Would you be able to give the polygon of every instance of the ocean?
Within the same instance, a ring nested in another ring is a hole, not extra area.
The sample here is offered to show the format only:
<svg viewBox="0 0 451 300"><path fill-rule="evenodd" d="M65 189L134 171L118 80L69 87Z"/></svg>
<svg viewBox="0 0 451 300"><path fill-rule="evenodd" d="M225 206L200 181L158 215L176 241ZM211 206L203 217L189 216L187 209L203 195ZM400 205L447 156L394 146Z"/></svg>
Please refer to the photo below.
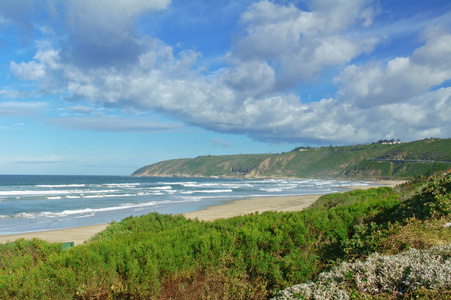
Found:
<svg viewBox="0 0 451 300"><path fill-rule="evenodd" d="M234 200L261 197L268 197L330 193L344 191L348 186L369 185L374 183L359 181L340 181L311 179L307 180L259 179L188 178L176 178L116 176L74 176L0 175L0 235L67 228L107 223L120 220L129 216L137 216L154 212L165 214L175 214L205 209L205 207L229 203Z"/></svg>

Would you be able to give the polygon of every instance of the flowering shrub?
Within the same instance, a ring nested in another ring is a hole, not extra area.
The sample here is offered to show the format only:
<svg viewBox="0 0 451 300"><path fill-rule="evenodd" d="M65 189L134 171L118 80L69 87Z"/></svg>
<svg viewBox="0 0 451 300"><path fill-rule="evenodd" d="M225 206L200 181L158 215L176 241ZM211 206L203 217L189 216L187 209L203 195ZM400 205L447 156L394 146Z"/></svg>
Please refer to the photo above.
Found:
<svg viewBox="0 0 451 300"><path fill-rule="evenodd" d="M403 253L396 255L382 256L376 253L371 255L365 261L344 262L336 266L329 272L321 273L314 282L308 282L290 287L282 291L273 299L278 300L301 299L350 299L349 290L355 290L362 293L371 294L387 293L397 295L402 295L422 288L433 289L451 289L451 245L447 245L424 250L411 249Z"/></svg>
<svg viewBox="0 0 451 300"><path fill-rule="evenodd" d="M365 261L359 260L352 262L343 262L328 272L319 274L314 282L307 282L290 287L280 292L274 299L350 299L349 291L354 292L373 295L387 293L395 296L417 291L422 288L432 290L451 289L451 245L422 250L410 249L402 254L383 256L374 252L384 249L384 245L391 236L396 236L405 230L414 236L412 227L423 226L427 229L427 224L432 224L442 218L448 218L451 214L451 175L446 172L429 177L423 188L409 199L384 211L374 219L378 223L372 222L354 225L354 233L347 239L341 241L341 250L350 257L361 257L365 255L370 255ZM409 248L408 244L394 245L399 250Z"/></svg>

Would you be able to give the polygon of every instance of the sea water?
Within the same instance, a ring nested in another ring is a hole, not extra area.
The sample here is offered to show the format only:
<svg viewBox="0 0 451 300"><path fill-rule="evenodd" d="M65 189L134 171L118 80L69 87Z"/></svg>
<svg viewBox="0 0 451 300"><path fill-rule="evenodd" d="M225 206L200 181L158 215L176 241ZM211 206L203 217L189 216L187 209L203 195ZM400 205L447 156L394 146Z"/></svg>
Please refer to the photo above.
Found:
<svg viewBox="0 0 451 300"><path fill-rule="evenodd" d="M372 182L340 181L311 179L307 180L261 179L247 179L152 177L106 176L49 176L27 175L0 175L0 235L75 227L107 223L120 220L129 216L137 216L154 212L165 214L176 214L199 210L211 206L229 203L234 200L251 198L332 193L346 190L345 186L372 185Z"/></svg>

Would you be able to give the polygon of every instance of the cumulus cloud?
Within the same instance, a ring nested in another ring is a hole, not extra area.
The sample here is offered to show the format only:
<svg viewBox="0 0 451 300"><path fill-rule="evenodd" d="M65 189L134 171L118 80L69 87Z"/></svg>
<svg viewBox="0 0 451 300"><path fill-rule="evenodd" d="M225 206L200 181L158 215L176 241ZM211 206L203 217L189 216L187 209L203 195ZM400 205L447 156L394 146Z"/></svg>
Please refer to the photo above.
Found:
<svg viewBox="0 0 451 300"><path fill-rule="evenodd" d="M242 14L241 21L247 25L244 36L235 43L233 50L233 57L245 61L258 59L272 62L272 66L278 71L277 86L281 89L292 86L301 81L313 81L322 69L329 66L334 66L346 63L362 53L371 51L379 40L373 37L367 38L340 35L342 31L354 26L362 26L370 23L373 13L368 1L348 1L313 1L311 7L312 11L304 11L291 4L283 6L267 1L261 1L251 5L247 11Z"/></svg>
<svg viewBox="0 0 451 300"><path fill-rule="evenodd" d="M38 64L35 60L31 62L27 63L22 62L20 63L11 62L10 67L11 70L14 75L19 78L23 80L36 80L41 78L45 76L45 71L42 65Z"/></svg>
<svg viewBox="0 0 451 300"><path fill-rule="evenodd" d="M343 85L339 93L345 101L361 107L365 107L378 106L382 104L411 102L420 99L413 96L422 95L430 90L430 89L443 83L451 78L451 33L443 34L438 37L434 35L427 37L425 44L414 51L411 57L397 57L387 62L385 65L381 63L369 63L361 66L353 65L347 66L341 74L335 80Z"/></svg>
<svg viewBox="0 0 451 300"><path fill-rule="evenodd" d="M241 95L242 98L246 98L250 96L262 96L273 90L275 83L275 70L269 66L267 62L263 61L250 61L248 62L240 63L235 67L226 71L222 77L223 82L233 90Z"/></svg>
<svg viewBox="0 0 451 300"><path fill-rule="evenodd" d="M372 1L328 0L311 1L308 12L292 4L279 4L265 0L253 3L241 14L240 21L243 31L235 37L231 50L223 59L224 65L220 70L209 71L202 68L202 53L191 49L177 51L157 37L135 35L134 28L136 21L148 11L166 9L170 1L72 1L65 6L67 38L56 45L41 47L31 61L10 63L10 70L18 79L38 81L43 89L70 101L85 100L92 105L116 108L131 112L156 112L189 124L215 131L244 134L257 140L271 142L351 143L376 140L384 137L418 138L425 135L450 135L449 118L450 91L448 87L437 88L451 78L451 37L444 28L439 35L436 30L426 30L422 36L423 42L410 56L394 57L384 61L356 62L361 55L373 52L381 37L367 32L379 12ZM165 124L107 117L68 117L52 120L53 124L79 130L161 132L178 128L179 124ZM324 70L332 70L336 73L334 81L338 89L337 95L306 101L299 96L298 86L316 81ZM87 106L73 106L74 112L91 112Z"/></svg>
<svg viewBox="0 0 451 300"><path fill-rule="evenodd" d="M170 4L170 0L157 0L153 1L137 0L132 0L128 1L124 0L113 1L103 0L96 1L84 0L72 0L67 3L66 19L65 20L69 33L69 37L64 46L64 59L71 63L82 64L87 67L103 66L114 63L117 67L126 63L135 62L142 50L143 45L139 39L134 35L134 26L138 18L148 11L165 9Z"/></svg>

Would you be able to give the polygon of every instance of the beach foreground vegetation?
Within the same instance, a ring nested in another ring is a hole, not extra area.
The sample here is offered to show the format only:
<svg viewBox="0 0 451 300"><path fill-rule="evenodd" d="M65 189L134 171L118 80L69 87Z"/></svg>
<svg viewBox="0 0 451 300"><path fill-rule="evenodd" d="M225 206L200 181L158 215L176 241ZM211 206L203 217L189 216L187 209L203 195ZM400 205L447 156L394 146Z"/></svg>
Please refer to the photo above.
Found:
<svg viewBox="0 0 451 300"><path fill-rule="evenodd" d="M182 216L163 215L154 213L138 217L130 217L112 224L86 244L65 250L58 244L51 244L37 239L30 241L20 240L0 246L0 299L265 299L273 297L280 299L321 299L321 295L330 298L354 299L411 298L448 299L451 286L441 278L451 278L448 268L435 272L428 267L437 277L428 281L416 273L412 256L432 255L426 260L436 259L436 265L450 265L451 229L445 226L450 221L451 189L451 178L449 174L441 173L427 178L419 177L397 188L382 187L323 196L310 208L297 212L266 212L207 222L187 219ZM425 252L420 252L435 246L446 246ZM302 288L283 289L303 283ZM394 264L405 267L392 268Z"/></svg>

